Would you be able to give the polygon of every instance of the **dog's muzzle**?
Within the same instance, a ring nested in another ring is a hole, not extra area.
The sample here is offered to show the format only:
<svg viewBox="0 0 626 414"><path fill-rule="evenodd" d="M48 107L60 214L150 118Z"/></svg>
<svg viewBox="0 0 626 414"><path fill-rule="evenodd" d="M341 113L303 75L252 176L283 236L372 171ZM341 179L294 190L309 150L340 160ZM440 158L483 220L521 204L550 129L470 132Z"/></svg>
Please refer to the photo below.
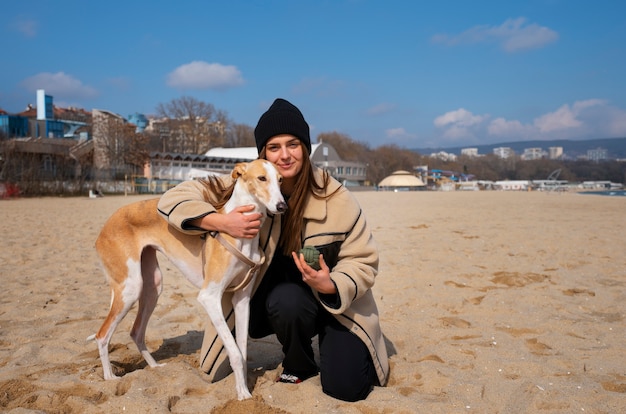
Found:
<svg viewBox="0 0 626 414"><path fill-rule="evenodd" d="M280 202L276 205L276 209L278 213L284 213L287 209L288 208L287 203L283 201L284 202Z"/></svg>

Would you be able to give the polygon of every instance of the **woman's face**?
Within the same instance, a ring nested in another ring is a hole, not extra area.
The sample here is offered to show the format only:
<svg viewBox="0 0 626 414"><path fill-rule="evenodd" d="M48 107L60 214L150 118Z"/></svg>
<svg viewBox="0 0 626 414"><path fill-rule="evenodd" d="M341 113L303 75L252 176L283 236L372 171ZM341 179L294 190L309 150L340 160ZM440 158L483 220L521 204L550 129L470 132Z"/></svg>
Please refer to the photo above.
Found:
<svg viewBox="0 0 626 414"><path fill-rule="evenodd" d="M272 137L267 142L265 148L265 158L276 165L280 173L283 177L283 184L294 183L296 178L302 170L304 153L300 140L292 135L283 134Z"/></svg>

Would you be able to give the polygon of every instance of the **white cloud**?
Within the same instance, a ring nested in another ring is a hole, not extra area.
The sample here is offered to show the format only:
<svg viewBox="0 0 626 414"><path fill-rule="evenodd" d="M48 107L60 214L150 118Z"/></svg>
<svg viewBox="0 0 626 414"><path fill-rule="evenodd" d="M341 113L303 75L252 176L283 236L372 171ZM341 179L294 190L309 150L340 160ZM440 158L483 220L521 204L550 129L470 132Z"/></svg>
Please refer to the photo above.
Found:
<svg viewBox="0 0 626 414"><path fill-rule="evenodd" d="M583 123L579 117L584 110L599 105L605 105L604 101L597 99L590 99L592 100L578 101L571 107L566 104L562 106L554 112L543 115L534 120L534 124L542 133L582 127Z"/></svg>
<svg viewBox="0 0 626 414"><path fill-rule="evenodd" d="M443 134L444 138L452 141L468 140L472 141L475 137L474 133L468 128L457 125L452 125L445 130Z"/></svg>
<svg viewBox="0 0 626 414"><path fill-rule="evenodd" d="M491 121L487 127L487 132L491 135L506 137L517 137L527 134L528 127L524 125L519 121L515 120L511 121L508 121L504 118L499 117Z"/></svg>
<svg viewBox="0 0 626 414"><path fill-rule="evenodd" d="M475 115L463 108L461 108L454 111L450 111L434 119L434 125L444 129L442 138L453 141L458 141L462 140L471 141L475 140L482 124L489 118L489 115Z"/></svg>
<svg viewBox="0 0 626 414"><path fill-rule="evenodd" d="M209 63L202 61L195 61L178 67L167 76L167 84L172 87L184 89L203 89L224 90L241 85L245 82L240 71L234 66L215 63Z"/></svg>
<svg viewBox="0 0 626 414"><path fill-rule="evenodd" d="M506 52L514 52L539 48L558 40L558 34L554 31L546 27L533 23L528 25L525 18L520 17L515 19L508 19L499 26L479 25L471 28L457 35L439 34L433 36L432 41L436 43L441 43L449 46L453 46L463 44L470 44L494 42L498 43Z"/></svg>
<svg viewBox="0 0 626 414"><path fill-rule="evenodd" d="M36 21L29 19L19 19L13 23L12 26L14 29L26 37L31 38L35 37L37 35L38 25Z"/></svg>
<svg viewBox="0 0 626 414"><path fill-rule="evenodd" d="M519 18L517 19L510 19L506 21L499 27L493 30L494 37L501 39L504 50L508 52L515 52L521 50L533 49L542 47L557 40L559 35L549 28L540 26L536 24L531 24L524 26L525 18Z"/></svg>
<svg viewBox="0 0 626 414"><path fill-rule="evenodd" d="M610 138L626 136L626 110L609 105L605 100L597 99L575 101L572 105L566 103L554 111L536 117L532 122L524 123L518 120L510 120L500 117L491 120L489 115L476 115L462 108L457 110L448 112L436 118L433 123L442 130L437 146L455 145L461 142L465 145L475 144L485 142L485 138L489 137L488 142L497 142L535 140L601 138Z"/></svg>
<svg viewBox="0 0 626 414"><path fill-rule="evenodd" d="M540 116L534 120L534 125L542 132L549 132L563 129L580 127L581 123L575 116L567 104L559 108L557 111Z"/></svg>
<svg viewBox="0 0 626 414"><path fill-rule="evenodd" d="M608 112L610 118L607 124L609 137L626 137L626 111L614 108Z"/></svg>
<svg viewBox="0 0 626 414"><path fill-rule="evenodd" d="M79 80L63 72L51 73L47 72L43 72L25 79L22 83L24 87L33 92L38 89L44 89L47 94L64 99L78 99L93 98L98 95L98 91L94 88L84 84Z"/></svg>
<svg viewBox="0 0 626 414"><path fill-rule="evenodd" d="M462 127L467 127L481 123L487 116L475 115L468 111L462 108L452 111L448 112L434 119L434 124L439 127L444 127L451 124Z"/></svg>
<svg viewBox="0 0 626 414"><path fill-rule="evenodd" d="M575 111L577 117L582 123L584 127L580 130L586 133L592 133L597 134L601 137L622 137L626 136L626 110L612 106L604 100L592 99L590 100L576 102L573 106L573 111Z"/></svg>

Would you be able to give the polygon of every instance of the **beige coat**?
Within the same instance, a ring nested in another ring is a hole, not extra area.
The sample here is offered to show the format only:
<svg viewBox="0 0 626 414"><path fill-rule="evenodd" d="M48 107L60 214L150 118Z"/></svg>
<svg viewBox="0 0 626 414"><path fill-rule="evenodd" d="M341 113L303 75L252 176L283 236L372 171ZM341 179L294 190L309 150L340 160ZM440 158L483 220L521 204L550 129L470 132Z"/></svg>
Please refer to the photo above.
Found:
<svg viewBox="0 0 626 414"><path fill-rule="evenodd" d="M378 266L378 251L363 213L353 195L336 180L332 178L326 192L331 193L339 187L339 191L327 200L310 197L304 213L303 245L314 245L324 253L324 258L331 270L331 277L336 285L341 302L338 308L332 308L320 301L327 311L362 340L369 350L381 385L386 385L389 373L388 355L379 322L378 310L371 289L374 284ZM188 222L216 211L210 203L215 201L215 196L211 194L205 185L197 181L186 181L162 195L158 205L159 213L173 226L183 232L200 236L207 231L190 226ZM206 326L200 359L201 368L214 380L222 378L230 369L227 363L227 356L220 339L209 320ZM266 259L255 282L255 292L276 251L280 233L280 216L268 216L260 232L260 245L264 251ZM222 303L227 322L232 330L235 324L231 301L232 294L225 294ZM321 183L321 170L315 169L316 177ZM225 176L226 183L230 178Z"/></svg>

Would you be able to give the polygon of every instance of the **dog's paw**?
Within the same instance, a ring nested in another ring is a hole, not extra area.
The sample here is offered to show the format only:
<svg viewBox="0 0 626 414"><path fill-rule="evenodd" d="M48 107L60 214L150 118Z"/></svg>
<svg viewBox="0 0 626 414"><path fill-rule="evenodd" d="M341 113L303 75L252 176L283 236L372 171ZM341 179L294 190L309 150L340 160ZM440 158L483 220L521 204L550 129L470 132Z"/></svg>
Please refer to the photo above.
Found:
<svg viewBox="0 0 626 414"><path fill-rule="evenodd" d="M247 399L252 398L252 396L248 389L244 387L237 387L238 400L243 400Z"/></svg>

